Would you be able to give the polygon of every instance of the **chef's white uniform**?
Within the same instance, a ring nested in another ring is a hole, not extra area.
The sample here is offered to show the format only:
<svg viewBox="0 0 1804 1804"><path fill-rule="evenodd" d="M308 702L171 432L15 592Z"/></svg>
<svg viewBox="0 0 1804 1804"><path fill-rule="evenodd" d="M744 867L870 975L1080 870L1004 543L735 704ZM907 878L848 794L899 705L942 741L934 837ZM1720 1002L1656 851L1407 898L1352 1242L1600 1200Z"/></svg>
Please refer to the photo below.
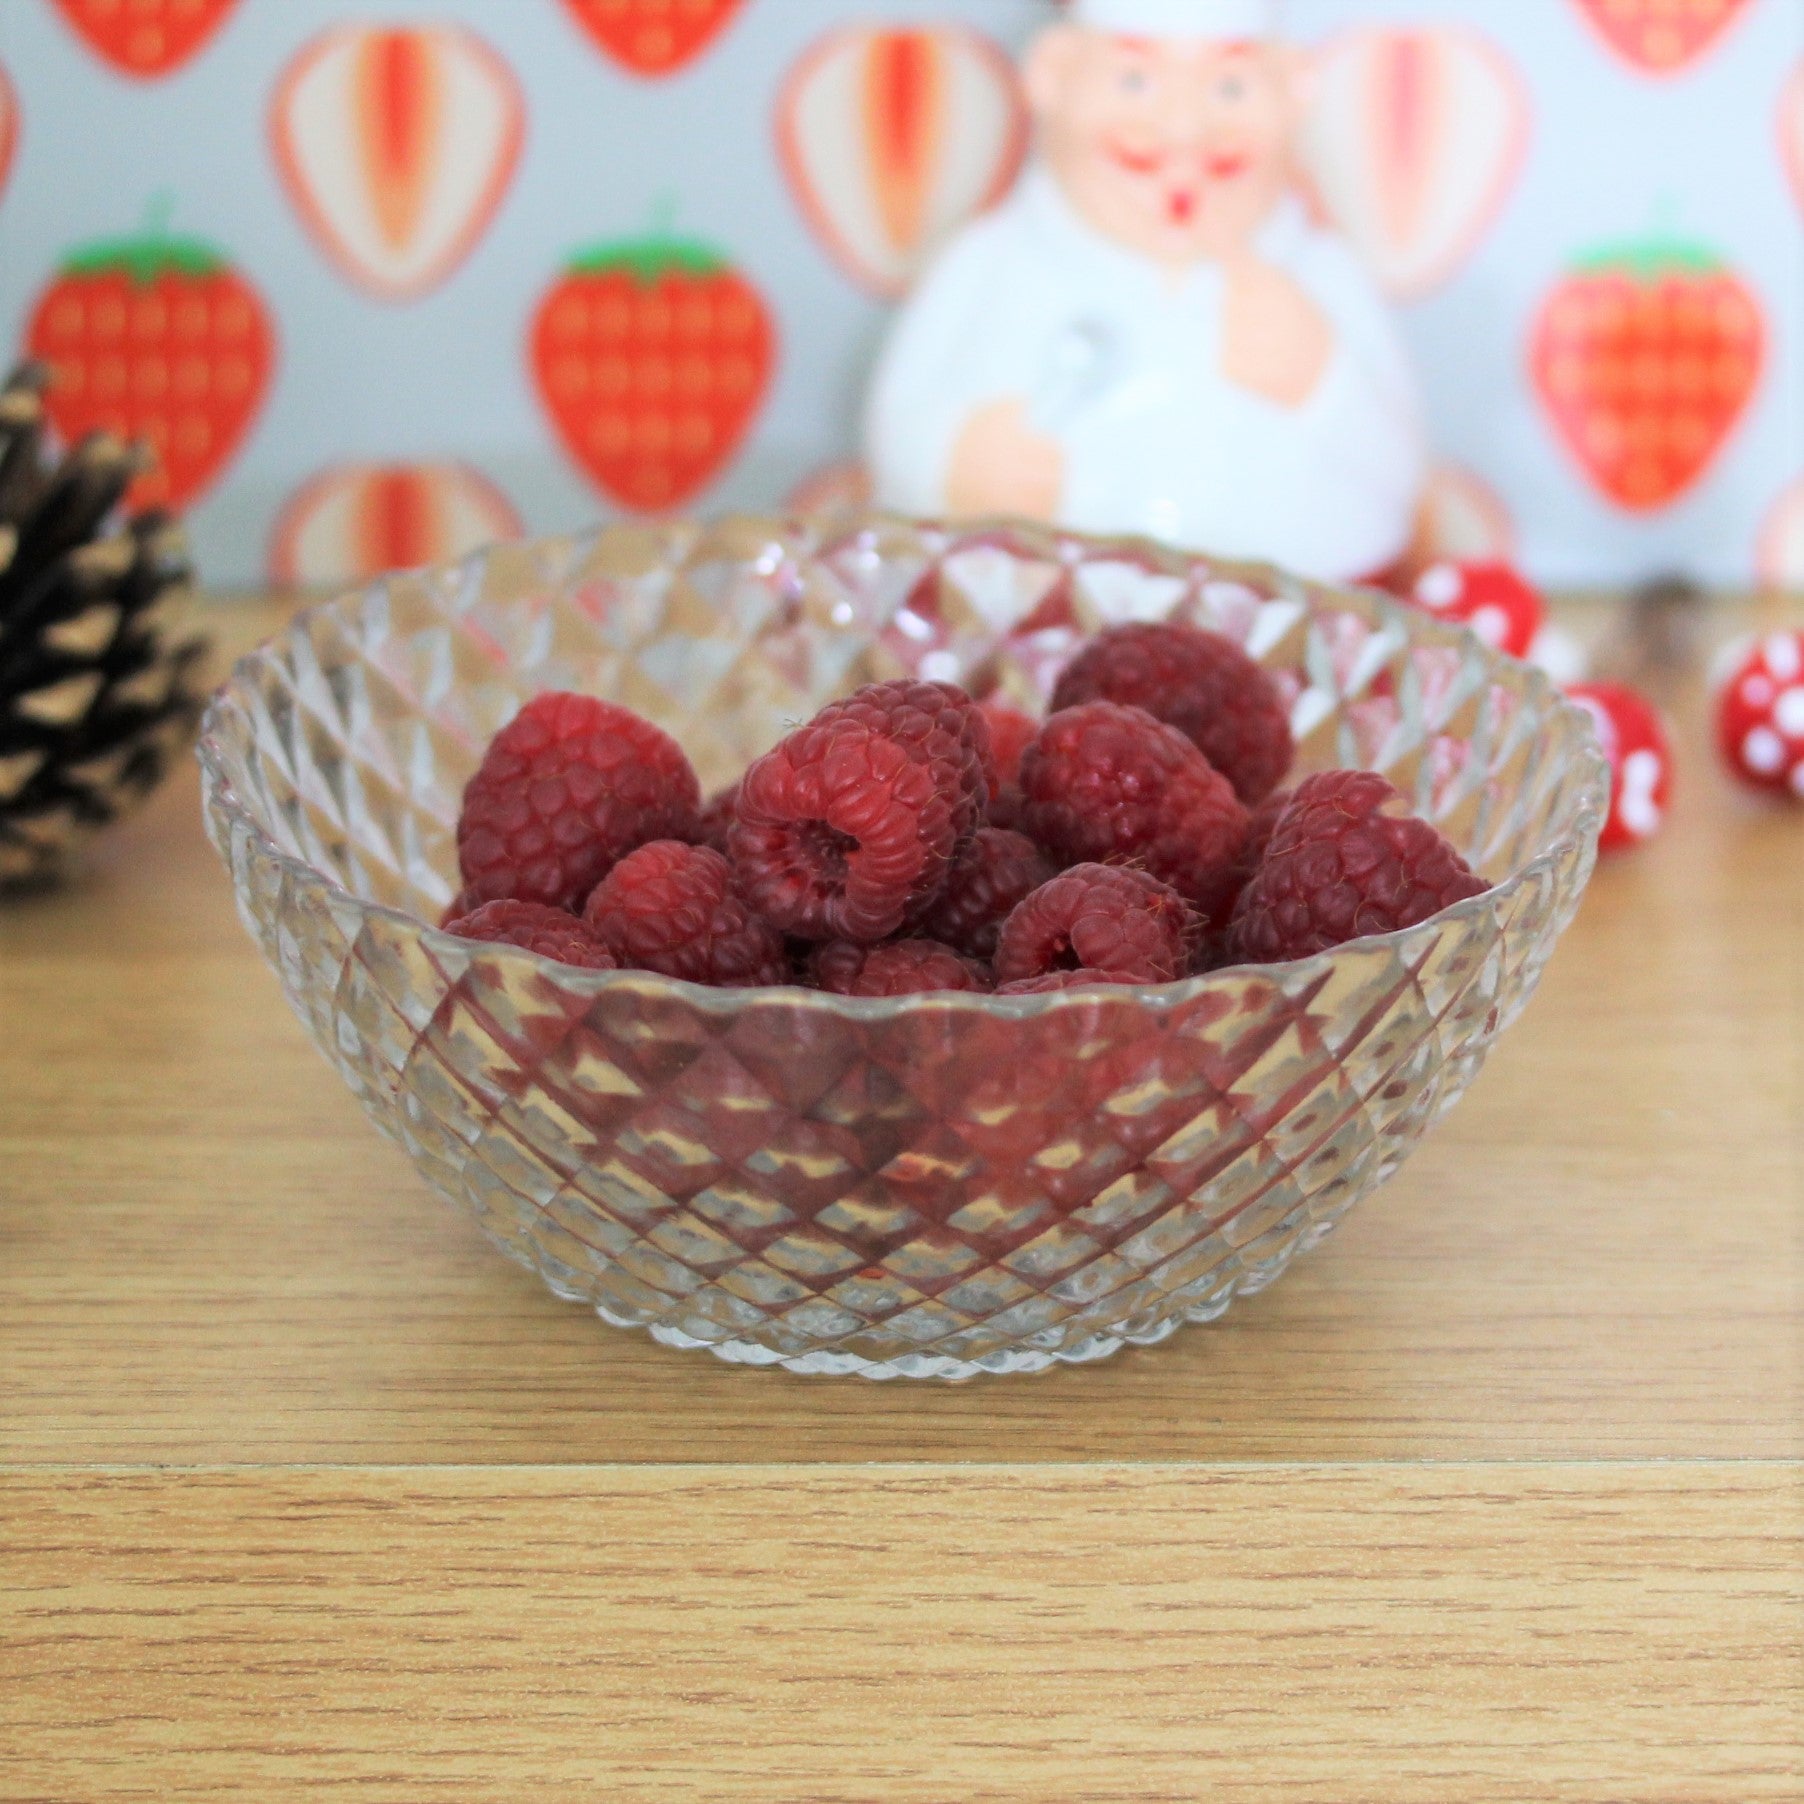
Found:
<svg viewBox="0 0 1804 1804"><path fill-rule="evenodd" d="M1294 279L1331 323L1336 343L1329 368L1302 406L1288 409L1228 381L1220 371L1224 278L1206 262L1179 276L1103 237L1076 215L1047 170L1034 165L1002 206L965 228L938 259L901 313L880 363L866 418L867 450L881 503L911 513L943 513L952 444L975 409L1005 396L1028 399L1067 457L1060 523L1081 531L1142 533L1222 555L1267 558L1305 575L1337 580L1376 573L1405 549L1424 476L1424 433L1407 358L1384 303L1344 240L1312 225L1299 201L1287 199L1259 233L1257 253Z"/></svg>

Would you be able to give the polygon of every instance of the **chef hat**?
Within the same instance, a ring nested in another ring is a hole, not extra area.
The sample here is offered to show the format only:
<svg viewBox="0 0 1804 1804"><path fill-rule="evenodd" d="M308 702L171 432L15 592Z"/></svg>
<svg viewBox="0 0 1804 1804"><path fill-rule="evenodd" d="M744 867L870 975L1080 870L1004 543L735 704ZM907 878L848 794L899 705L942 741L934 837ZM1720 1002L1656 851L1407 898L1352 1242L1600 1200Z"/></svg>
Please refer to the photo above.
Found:
<svg viewBox="0 0 1804 1804"><path fill-rule="evenodd" d="M1204 39L1259 40L1275 35L1278 21L1276 0L1072 0L1071 17L1075 23L1112 34L1154 38L1174 37Z"/></svg>

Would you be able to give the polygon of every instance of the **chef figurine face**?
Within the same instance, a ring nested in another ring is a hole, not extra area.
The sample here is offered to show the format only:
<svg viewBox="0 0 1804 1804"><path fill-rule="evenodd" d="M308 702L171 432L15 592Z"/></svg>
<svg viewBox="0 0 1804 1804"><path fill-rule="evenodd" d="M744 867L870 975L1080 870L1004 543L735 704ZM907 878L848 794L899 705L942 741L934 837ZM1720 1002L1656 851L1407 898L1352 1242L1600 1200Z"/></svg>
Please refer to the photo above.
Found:
<svg viewBox="0 0 1804 1804"><path fill-rule="evenodd" d="M1044 32L1029 51L1025 72L1027 93L1037 122L1041 155L1069 202L1093 229L1159 264L1181 270L1201 260L1228 261L1248 243L1290 186L1293 175L1291 145L1297 122L1295 62L1291 51L1271 41L1143 37L1063 24Z"/></svg>

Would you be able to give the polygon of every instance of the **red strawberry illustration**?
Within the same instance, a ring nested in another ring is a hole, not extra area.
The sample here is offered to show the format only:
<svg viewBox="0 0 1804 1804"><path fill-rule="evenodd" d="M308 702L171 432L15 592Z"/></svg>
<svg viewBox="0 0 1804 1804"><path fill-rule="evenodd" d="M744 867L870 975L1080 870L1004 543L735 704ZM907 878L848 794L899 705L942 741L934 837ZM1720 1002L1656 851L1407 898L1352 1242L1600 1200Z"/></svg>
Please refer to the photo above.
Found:
<svg viewBox="0 0 1804 1804"><path fill-rule="evenodd" d="M708 245L674 236L661 224L645 238L593 246L577 254L542 300L530 330L530 355L540 395L567 449L606 493L628 508L654 512L680 504L708 483L732 458L755 418L774 371L777 349L774 320L758 292Z"/></svg>
<svg viewBox="0 0 1804 1804"><path fill-rule="evenodd" d="M168 236L162 212L155 209L142 235L93 243L74 251L39 298L27 325L27 350L52 364L55 377L46 402L54 426L66 440L103 427L147 443L157 462L133 487L132 504L181 508L205 490L233 456L261 405L275 362L275 330L261 298L216 249L196 239Z"/></svg>
<svg viewBox="0 0 1804 1804"><path fill-rule="evenodd" d="M606 54L637 75L654 78L670 75L701 54L740 8L744 0L564 0L579 25Z"/></svg>
<svg viewBox="0 0 1804 1804"><path fill-rule="evenodd" d="M1606 495L1634 512L1667 506L1700 479L1733 430L1755 390L1763 365L1765 335L1759 304L1747 287L1706 248L1668 237L1605 247L1577 264L1542 307L1532 334L1533 377L1563 439Z"/></svg>
<svg viewBox="0 0 1804 1804"><path fill-rule="evenodd" d="M96 54L127 76L150 80L168 74L197 53L236 6L239 0L54 0L73 28Z"/></svg>
<svg viewBox="0 0 1804 1804"><path fill-rule="evenodd" d="M1610 47L1635 68L1652 75L1669 75L1682 69L1704 54L1729 28L1747 7L1750 0L1578 0L1579 5Z"/></svg>

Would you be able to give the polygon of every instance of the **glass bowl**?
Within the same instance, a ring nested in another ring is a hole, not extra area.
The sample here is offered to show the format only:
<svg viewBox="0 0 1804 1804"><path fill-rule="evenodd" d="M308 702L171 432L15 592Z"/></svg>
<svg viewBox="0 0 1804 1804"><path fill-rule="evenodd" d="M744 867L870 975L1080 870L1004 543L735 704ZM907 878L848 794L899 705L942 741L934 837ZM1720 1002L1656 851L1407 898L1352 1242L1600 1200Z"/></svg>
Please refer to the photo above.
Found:
<svg viewBox="0 0 1804 1804"><path fill-rule="evenodd" d="M308 614L237 666L206 714L201 746L208 823L252 932L301 1020L380 1129L403 1145L429 1183L560 1295L671 1345L807 1373L952 1379L1086 1361L1214 1317L1272 1280L1396 1169L1526 1003L1591 871L1609 780L1587 722L1538 672L1391 600L1154 546L1007 526L957 529L871 515L833 524L733 518L708 526L619 526L394 577ZM644 973L584 973L511 948L468 943L431 927L454 891L459 793L490 737L537 690L574 687L632 705L681 739L707 787L726 781L820 704L861 682L914 672L1038 702L1079 639L1114 621L1171 616L1229 632L1275 673L1290 697L1302 769L1358 764L1385 771L1496 885L1424 924L1283 967L1237 968L1170 985L1017 997L842 998L796 988L726 992Z"/></svg>

